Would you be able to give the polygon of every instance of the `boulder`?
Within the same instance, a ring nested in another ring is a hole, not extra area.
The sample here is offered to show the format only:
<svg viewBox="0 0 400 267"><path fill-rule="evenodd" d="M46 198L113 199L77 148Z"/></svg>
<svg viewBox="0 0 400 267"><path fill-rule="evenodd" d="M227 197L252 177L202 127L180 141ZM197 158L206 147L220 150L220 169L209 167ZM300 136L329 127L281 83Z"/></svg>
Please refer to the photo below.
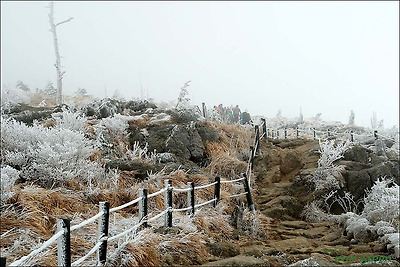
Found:
<svg viewBox="0 0 400 267"><path fill-rule="evenodd" d="M201 137L193 124L184 125L186 124L176 124L174 125L152 125L147 128L147 134L145 135L139 131L132 131L130 137L131 146L134 142L138 141L142 143L147 142L149 151L153 151L154 149L159 153L164 153L166 152L175 154L176 156L196 162L200 162L204 160L204 156L205 148Z"/></svg>
<svg viewBox="0 0 400 267"><path fill-rule="evenodd" d="M287 174L292 171L296 169L303 167L301 161L294 152L288 152L282 157L282 161L280 165L280 170L282 174Z"/></svg>
<svg viewBox="0 0 400 267"><path fill-rule="evenodd" d="M343 176L346 182L346 186L348 191L354 196L355 201L356 201L363 198L365 193L365 189L370 189L372 186L371 180L369 175L367 171L363 170L359 171L345 171L343 172Z"/></svg>

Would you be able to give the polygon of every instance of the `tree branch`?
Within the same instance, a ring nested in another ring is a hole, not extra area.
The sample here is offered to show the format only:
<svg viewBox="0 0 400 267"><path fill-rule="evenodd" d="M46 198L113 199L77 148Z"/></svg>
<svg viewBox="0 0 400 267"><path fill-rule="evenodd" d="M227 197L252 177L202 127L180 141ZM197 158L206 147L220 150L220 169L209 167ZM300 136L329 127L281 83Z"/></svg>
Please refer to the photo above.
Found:
<svg viewBox="0 0 400 267"><path fill-rule="evenodd" d="M70 18L64 21L60 22L55 25L56 27L64 23L66 23L72 20L73 18L74 17L70 17Z"/></svg>

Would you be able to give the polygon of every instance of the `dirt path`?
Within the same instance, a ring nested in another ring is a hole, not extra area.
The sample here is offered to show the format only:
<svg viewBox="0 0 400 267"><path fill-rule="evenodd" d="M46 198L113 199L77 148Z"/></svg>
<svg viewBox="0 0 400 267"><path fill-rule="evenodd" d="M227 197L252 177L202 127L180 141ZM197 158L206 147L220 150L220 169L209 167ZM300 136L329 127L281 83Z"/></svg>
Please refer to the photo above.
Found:
<svg viewBox="0 0 400 267"><path fill-rule="evenodd" d="M312 223L302 220L301 213L305 204L313 199L312 193L307 186L298 182L296 176L305 176L313 174L317 166L319 145L317 141L303 140L281 140L268 144L263 142L261 146L261 154L255 159L253 177L254 199L257 210L271 219L264 239L256 241L250 239L246 242L240 242L240 255L205 264L211 266L286 266L297 262L296 266L343 266L358 262L364 262L363 266L374 266L373 259L377 260L381 254L381 261L385 262L382 246L373 243L365 244L352 244L343 234L343 230L332 222Z"/></svg>

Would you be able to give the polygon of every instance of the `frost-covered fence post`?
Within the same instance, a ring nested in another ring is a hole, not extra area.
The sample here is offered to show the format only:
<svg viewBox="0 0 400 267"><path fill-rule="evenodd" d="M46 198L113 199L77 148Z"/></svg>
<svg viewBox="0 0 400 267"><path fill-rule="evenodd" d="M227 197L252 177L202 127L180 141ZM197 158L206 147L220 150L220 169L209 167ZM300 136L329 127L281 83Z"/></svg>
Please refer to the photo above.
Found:
<svg viewBox="0 0 400 267"><path fill-rule="evenodd" d="M173 194L172 186L172 182L170 179L166 179L164 183L166 189L164 197L164 206L167 211L168 208L168 210L165 215L165 227L172 227L172 192Z"/></svg>
<svg viewBox="0 0 400 267"><path fill-rule="evenodd" d="M327 132L327 136L329 139L330 135L330 129L328 129Z"/></svg>
<svg viewBox="0 0 400 267"><path fill-rule="evenodd" d="M255 125L255 136L256 134L255 143L255 150L258 155L260 152L260 136L259 125Z"/></svg>
<svg viewBox="0 0 400 267"><path fill-rule="evenodd" d="M313 139L316 140L316 131L314 127L313 132Z"/></svg>
<svg viewBox="0 0 400 267"><path fill-rule="evenodd" d="M220 177L216 176L218 177L215 177L215 181L216 183L214 187L214 196L215 200L213 206L216 207L220 200Z"/></svg>
<svg viewBox="0 0 400 267"><path fill-rule="evenodd" d="M58 258L58 266L63 266L70 267L71 265L71 261L70 240L70 220L66 219L58 219L57 222L57 231L63 231L63 233L58 239L58 254L57 252Z"/></svg>
<svg viewBox="0 0 400 267"><path fill-rule="evenodd" d="M248 207L250 211L254 211L255 209L251 194L249 183L247 177L245 173L242 174L242 176L246 179L243 179L243 183L245 192L247 193L246 196Z"/></svg>
<svg viewBox="0 0 400 267"><path fill-rule="evenodd" d="M284 138L287 139L287 128L284 128Z"/></svg>
<svg viewBox="0 0 400 267"><path fill-rule="evenodd" d="M252 146L250 146L250 169L253 170L254 153L254 147Z"/></svg>
<svg viewBox="0 0 400 267"><path fill-rule="evenodd" d="M276 132L276 138L279 139L279 129L277 129Z"/></svg>
<svg viewBox="0 0 400 267"><path fill-rule="evenodd" d="M378 138L378 131L376 130L374 130L374 135L376 141Z"/></svg>
<svg viewBox="0 0 400 267"><path fill-rule="evenodd" d="M266 139L268 139L270 135L270 129L267 129L266 135Z"/></svg>
<svg viewBox="0 0 400 267"><path fill-rule="evenodd" d="M353 142L354 142L354 135L353 131L350 131L350 141Z"/></svg>
<svg viewBox="0 0 400 267"><path fill-rule="evenodd" d="M192 216L194 215L195 211L195 199L194 182L188 182L188 188L190 188L190 191L188 191L188 196L187 194L188 200L187 198L188 206L189 207L191 207L191 210L189 210L189 214Z"/></svg>
<svg viewBox="0 0 400 267"><path fill-rule="evenodd" d="M296 137L298 140L299 136L299 130L297 126L296 131Z"/></svg>
<svg viewBox="0 0 400 267"><path fill-rule="evenodd" d="M262 123L263 127L263 132L265 137L263 138L267 138L267 132L266 123L266 119L265 118L261 118Z"/></svg>
<svg viewBox="0 0 400 267"><path fill-rule="evenodd" d="M141 221L147 216L148 212L148 204L147 206L148 201L147 194L148 194L148 190L146 189L140 189L139 193L139 197L141 198L139 202L139 222ZM147 227L147 222L144 222L142 226Z"/></svg>
<svg viewBox="0 0 400 267"><path fill-rule="evenodd" d="M273 140L274 138L274 129L271 129L272 134L271 137Z"/></svg>
<svg viewBox="0 0 400 267"><path fill-rule="evenodd" d="M108 202L100 202L99 205L99 212L103 212L103 215L99 218L98 229L98 241L99 241L103 238L108 236L109 228L109 213L110 203ZM97 264L98 266L102 266L106 263L107 247L107 240L103 240L101 243L97 252Z"/></svg>
<svg viewBox="0 0 400 267"><path fill-rule="evenodd" d="M1 257L0 260L0 267L6 267L6 258L5 257Z"/></svg>
<svg viewBox="0 0 400 267"><path fill-rule="evenodd" d="M202 102L202 107L203 117L206 118L206 107L204 102Z"/></svg>

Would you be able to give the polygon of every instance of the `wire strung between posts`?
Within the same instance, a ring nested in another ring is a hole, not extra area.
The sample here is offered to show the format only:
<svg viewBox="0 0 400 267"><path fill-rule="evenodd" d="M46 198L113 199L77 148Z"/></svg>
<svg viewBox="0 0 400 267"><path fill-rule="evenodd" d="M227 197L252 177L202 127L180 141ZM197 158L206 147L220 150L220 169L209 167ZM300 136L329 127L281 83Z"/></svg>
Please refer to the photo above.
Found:
<svg viewBox="0 0 400 267"><path fill-rule="evenodd" d="M206 188L213 185L217 184L217 182L213 182L213 183L205 185L194 187L194 189L201 189Z"/></svg>
<svg viewBox="0 0 400 267"><path fill-rule="evenodd" d="M101 212L90 218L84 221L77 225L71 227L70 230L71 232L84 226L88 224L93 222L104 214L103 210L102 212Z"/></svg>
<svg viewBox="0 0 400 267"><path fill-rule="evenodd" d="M147 198L150 198L158 195L166 191L168 189L164 188L154 193L148 195Z"/></svg>
<svg viewBox="0 0 400 267"><path fill-rule="evenodd" d="M180 192L186 192L192 190L192 188L177 188L173 187L173 191Z"/></svg>
<svg viewBox="0 0 400 267"><path fill-rule="evenodd" d="M110 213L124 208L134 204L138 202L143 198L141 197L138 198L122 205L117 207L115 207L109 210Z"/></svg>
<svg viewBox="0 0 400 267"><path fill-rule="evenodd" d="M195 208L197 208L213 202L218 199L215 198L213 199L212 199L208 201L195 205Z"/></svg>
<svg viewBox="0 0 400 267"><path fill-rule="evenodd" d="M221 180L220 183L231 183L243 180L246 178L244 177L239 178L234 180Z"/></svg>
<svg viewBox="0 0 400 267"><path fill-rule="evenodd" d="M377 134L377 136L379 136L387 140L393 141L396 142L396 140L388 137L382 136L384 135Z"/></svg>
<svg viewBox="0 0 400 267"><path fill-rule="evenodd" d="M186 211L192 209L192 207L185 207L187 208L173 209L172 210L173 212Z"/></svg>
<svg viewBox="0 0 400 267"><path fill-rule="evenodd" d="M19 260L15 261L8 266L19 266L23 264L27 259L36 255L45 249L57 240L60 236L64 234L64 233L63 229L55 234L48 240L44 243L43 242L42 246L37 249L33 251L29 254L28 255L23 257Z"/></svg>
<svg viewBox="0 0 400 267"><path fill-rule="evenodd" d="M91 255L96 252L98 248L102 245L103 241L105 241L109 238L107 236L103 236L105 237L102 237L88 253L84 256L72 263L71 266L76 266L83 262L85 260Z"/></svg>
<svg viewBox="0 0 400 267"><path fill-rule="evenodd" d="M229 196L229 198L238 197L238 196L247 195L247 192L242 192L244 193L241 193Z"/></svg>

